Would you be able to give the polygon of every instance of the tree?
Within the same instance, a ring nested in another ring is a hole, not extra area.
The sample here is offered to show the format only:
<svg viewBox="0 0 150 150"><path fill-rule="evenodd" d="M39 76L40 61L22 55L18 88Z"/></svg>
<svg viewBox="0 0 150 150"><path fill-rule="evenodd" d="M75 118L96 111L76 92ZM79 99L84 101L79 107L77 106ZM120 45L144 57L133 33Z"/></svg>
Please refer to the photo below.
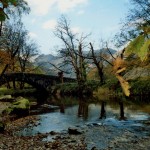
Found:
<svg viewBox="0 0 150 150"><path fill-rule="evenodd" d="M8 55L9 57L9 61L5 66L1 74L1 78L2 76L7 69L11 70L13 73L16 69L16 64L17 60L16 57L15 57L20 50L23 45L25 40L25 36L27 35L27 31L25 30L22 22L21 21L21 20L16 21L18 22L6 22L5 28L3 29L3 33L2 35L4 36L0 36L1 41L2 45L1 43L1 49L5 51ZM13 83L14 89L15 87L15 80Z"/></svg>
<svg viewBox="0 0 150 150"><path fill-rule="evenodd" d="M0 37L1 35L1 34L3 26L3 22L7 19L9 19L10 15L12 17L11 15L15 15L15 17L21 16L24 13L29 13L30 11L30 9L26 1L22 0L0 0L0 7L1 5L0 10Z"/></svg>
<svg viewBox="0 0 150 150"><path fill-rule="evenodd" d="M20 17L22 13L29 13L30 9L28 6L27 2L23 0L1 0L0 2L0 39L1 37L0 42L0 46L1 45L5 46L3 45L6 44L8 42L6 38L4 38L6 40L3 40L2 33L2 32L4 33L5 32L7 27L3 26L3 22L7 19L9 19L8 14L10 17L10 15L14 16L13 15L17 16L15 18L19 15ZM1 78L7 69L9 65L10 64L6 64L0 76L0 78ZM16 53L17 55L18 49L15 49L17 50L13 53L12 57L15 57ZM16 9L12 8L15 6ZM15 15L16 14L18 15Z"/></svg>
<svg viewBox="0 0 150 150"><path fill-rule="evenodd" d="M34 41L30 40L30 39L27 35L25 39L27 40L24 40L24 43L20 49L20 51L18 53L18 58L20 66L21 73L22 72L26 72L26 70L27 68L29 72L31 70L30 65L31 60L34 56L38 55L38 47L36 43Z"/></svg>
<svg viewBox="0 0 150 150"><path fill-rule="evenodd" d="M111 58L109 56L110 56L114 59L115 59L109 49L107 45L107 47L104 46L105 42L103 41L101 41L102 46L101 49L100 49L98 54L95 54L95 49L94 51L93 44L91 43L89 43L91 52L90 57L87 57L87 59L91 59L93 60L93 64L96 66L98 73L98 74L100 81L101 84L104 84L105 80L104 82L104 70L103 72L104 66L104 62L105 62L111 65L112 66L113 66L109 59ZM109 52L109 55L107 53Z"/></svg>
<svg viewBox="0 0 150 150"><path fill-rule="evenodd" d="M8 53L6 51L2 50L0 50L0 63L1 71L4 65L5 67L5 64L8 64L10 60L9 59Z"/></svg>
<svg viewBox="0 0 150 150"><path fill-rule="evenodd" d="M77 35L73 33L70 26L70 22L67 20L65 16L61 16L61 17L58 22L58 24L54 33L63 43L64 48L60 51L61 57L62 57L64 61L63 62L64 65L71 65L75 72L78 83L84 83L86 80L86 64L85 60L83 56L83 50L85 47L84 40L85 40L87 36L80 35L82 36L79 38L77 38Z"/></svg>
<svg viewBox="0 0 150 150"><path fill-rule="evenodd" d="M132 54L130 53L135 53L140 57L142 61L146 58L150 48L150 1L148 0L131 0L131 5L132 3L133 7L130 11L120 32L117 36L116 34L117 42L118 46L129 45L124 52L128 55Z"/></svg>
<svg viewBox="0 0 150 150"><path fill-rule="evenodd" d="M0 37L2 45L1 43L1 49L2 49L8 53L10 58L9 66L12 70L13 72L14 70L15 64L14 60L17 53L18 53L25 42L27 34L28 34L27 30L24 28L23 24L19 18L18 22L16 19L16 22L6 22L5 27L3 31L3 36Z"/></svg>
<svg viewBox="0 0 150 150"><path fill-rule="evenodd" d="M18 1L14 0L0 0L0 6L1 4L0 13L0 21L5 21L6 19L7 17L8 19L8 15L5 13L5 9L7 9L11 6L16 6L16 2Z"/></svg>
<svg viewBox="0 0 150 150"><path fill-rule="evenodd" d="M120 46L124 46L127 48L124 48L123 53L127 56L132 55L130 54L135 54L140 57L141 61L142 61L146 60L148 55L150 51L150 1L148 0L131 0L131 3L133 6L128 15L126 18L126 19L122 28L122 29L118 35L116 35L117 41L117 45ZM130 86L128 82L123 79L120 75L122 72L126 70L126 67L122 67L120 70L118 66L119 66L124 63L123 60L124 62L123 58L121 59L119 58L114 62L117 67L113 69L117 72L115 74L118 79L119 80L124 91L127 96L131 95L129 90Z"/></svg>
<svg viewBox="0 0 150 150"><path fill-rule="evenodd" d="M24 42L19 51L18 52L18 59L20 66L20 70L22 73L25 72L30 72L32 67L31 66L31 59L38 54L38 45L37 47L36 43L29 39L29 38L26 34ZM23 89L24 87L24 82L21 82L20 85L20 89Z"/></svg>

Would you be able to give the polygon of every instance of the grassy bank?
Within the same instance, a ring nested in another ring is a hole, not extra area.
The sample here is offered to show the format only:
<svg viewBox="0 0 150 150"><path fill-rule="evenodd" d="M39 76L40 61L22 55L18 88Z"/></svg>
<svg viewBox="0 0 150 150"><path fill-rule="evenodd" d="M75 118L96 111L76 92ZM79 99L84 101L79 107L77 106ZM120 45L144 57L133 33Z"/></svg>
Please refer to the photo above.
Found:
<svg viewBox="0 0 150 150"><path fill-rule="evenodd" d="M60 84L55 86L54 91L58 90L57 91L57 93L59 93L61 95L65 95L80 96L78 97L83 96L91 96L93 95L93 91L97 89L99 85L99 82L95 81L89 81L84 84L80 84L80 85L76 83L68 83Z"/></svg>
<svg viewBox="0 0 150 150"><path fill-rule="evenodd" d="M12 89L8 89L4 87L2 88L0 88L0 96L5 95L19 96L29 96L37 91L35 90L37 89L31 89L33 88L28 89L24 89L20 90L21 89L14 89L16 90Z"/></svg>

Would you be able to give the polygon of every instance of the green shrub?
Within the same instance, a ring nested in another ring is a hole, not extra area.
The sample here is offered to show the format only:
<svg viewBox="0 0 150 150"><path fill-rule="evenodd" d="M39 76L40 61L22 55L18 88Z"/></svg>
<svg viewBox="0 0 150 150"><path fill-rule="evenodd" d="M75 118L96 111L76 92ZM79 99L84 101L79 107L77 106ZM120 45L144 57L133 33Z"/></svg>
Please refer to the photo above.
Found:
<svg viewBox="0 0 150 150"><path fill-rule="evenodd" d="M146 95L150 94L150 79L138 79L130 82L131 88L131 94L138 95Z"/></svg>

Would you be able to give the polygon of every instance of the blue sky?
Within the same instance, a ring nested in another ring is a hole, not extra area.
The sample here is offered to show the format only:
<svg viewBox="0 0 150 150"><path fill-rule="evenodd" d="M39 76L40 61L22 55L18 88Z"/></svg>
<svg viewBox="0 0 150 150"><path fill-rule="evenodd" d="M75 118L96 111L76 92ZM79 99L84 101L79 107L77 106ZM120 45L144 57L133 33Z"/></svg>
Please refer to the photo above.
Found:
<svg viewBox="0 0 150 150"><path fill-rule="evenodd" d="M119 31L120 27L121 20L125 18L129 9L130 3L129 5L129 0L26 0L31 8L31 13L23 18L24 23L28 31L30 36L37 42L40 47L40 53L49 54L56 54L56 46L61 46L60 40L54 36L53 32L56 25L57 25L57 21L62 14L66 15L71 21L71 27L73 32L78 33L83 33L85 34L92 33L90 37L90 41L95 43L97 47L101 37L106 40L111 39L116 32ZM110 44L112 47L114 45Z"/></svg>

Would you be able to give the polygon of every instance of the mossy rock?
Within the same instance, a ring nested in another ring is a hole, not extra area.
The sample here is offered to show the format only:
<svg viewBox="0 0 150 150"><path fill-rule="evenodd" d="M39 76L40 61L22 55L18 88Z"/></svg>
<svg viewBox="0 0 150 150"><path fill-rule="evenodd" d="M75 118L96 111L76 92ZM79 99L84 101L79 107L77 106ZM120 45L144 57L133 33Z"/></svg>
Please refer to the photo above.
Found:
<svg viewBox="0 0 150 150"><path fill-rule="evenodd" d="M15 114L19 116L23 116L28 114L29 113L30 105L29 100L22 97L18 97L16 102L13 102L11 107L8 108L3 111L4 114Z"/></svg>
<svg viewBox="0 0 150 150"><path fill-rule="evenodd" d="M22 97L18 97L16 102L13 102L13 107L17 109L17 108L20 109L29 109L30 108L30 104L28 99Z"/></svg>

